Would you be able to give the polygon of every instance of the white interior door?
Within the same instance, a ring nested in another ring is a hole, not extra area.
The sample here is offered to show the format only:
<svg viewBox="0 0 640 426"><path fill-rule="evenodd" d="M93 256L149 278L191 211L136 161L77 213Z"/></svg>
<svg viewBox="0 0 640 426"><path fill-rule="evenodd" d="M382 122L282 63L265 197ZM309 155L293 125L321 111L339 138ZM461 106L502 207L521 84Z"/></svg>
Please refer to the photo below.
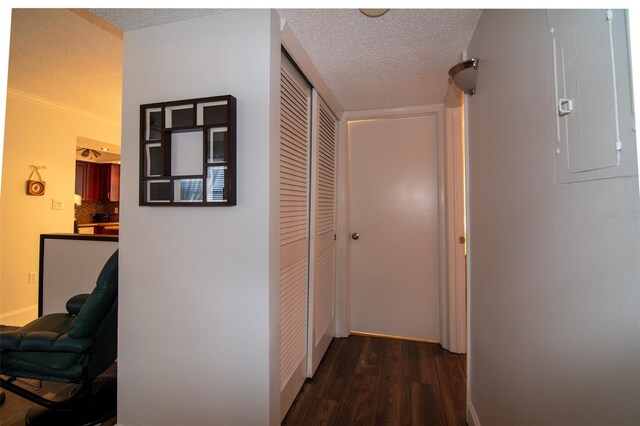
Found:
<svg viewBox="0 0 640 426"><path fill-rule="evenodd" d="M310 292L309 333L309 352L308 375L310 378L315 372L334 335L335 323L335 285L336 243L335 239L336 227L336 165L337 119L314 88L312 107L312 148L311 189L312 199L310 241Z"/></svg>
<svg viewBox="0 0 640 426"><path fill-rule="evenodd" d="M353 121L348 124L350 203L350 231L360 237L350 241L351 318L352 331L439 341L438 228L437 145L437 127L435 115Z"/></svg>
<svg viewBox="0 0 640 426"><path fill-rule="evenodd" d="M307 375L307 328L309 240L309 169L311 88L283 55L281 66L281 123L280 166L280 307L281 391L281 419L285 416L288 409L295 398Z"/></svg>

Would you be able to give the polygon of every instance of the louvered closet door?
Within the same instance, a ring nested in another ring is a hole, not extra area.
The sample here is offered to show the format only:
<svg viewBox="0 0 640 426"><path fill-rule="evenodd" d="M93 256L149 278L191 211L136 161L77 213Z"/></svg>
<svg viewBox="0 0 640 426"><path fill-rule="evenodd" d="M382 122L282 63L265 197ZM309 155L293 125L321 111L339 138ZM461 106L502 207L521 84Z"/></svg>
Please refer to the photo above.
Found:
<svg viewBox="0 0 640 426"><path fill-rule="evenodd" d="M310 263L310 280L309 351L309 376L313 375L334 335L335 321L335 272L336 244L335 240L336 226L336 162L337 120L329 108L314 89L313 94L312 131L312 191Z"/></svg>
<svg viewBox="0 0 640 426"><path fill-rule="evenodd" d="M309 170L310 122L311 88L283 55L281 69L281 132L280 155L280 310L281 330L280 340L281 350L281 418L283 418L305 380L307 373L307 328L309 241Z"/></svg>

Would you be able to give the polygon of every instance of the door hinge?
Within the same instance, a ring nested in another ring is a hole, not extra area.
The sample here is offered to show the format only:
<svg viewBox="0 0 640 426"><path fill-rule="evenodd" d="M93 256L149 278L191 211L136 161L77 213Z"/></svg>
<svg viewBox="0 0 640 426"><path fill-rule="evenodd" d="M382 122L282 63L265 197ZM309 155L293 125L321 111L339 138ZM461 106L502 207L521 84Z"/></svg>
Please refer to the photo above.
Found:
<svg viewBox="0 0 640 426"><path fill-rule="evenodd" d="M466 240L465 236L459 236L459 243L461 244L465 244Z"/></svg>

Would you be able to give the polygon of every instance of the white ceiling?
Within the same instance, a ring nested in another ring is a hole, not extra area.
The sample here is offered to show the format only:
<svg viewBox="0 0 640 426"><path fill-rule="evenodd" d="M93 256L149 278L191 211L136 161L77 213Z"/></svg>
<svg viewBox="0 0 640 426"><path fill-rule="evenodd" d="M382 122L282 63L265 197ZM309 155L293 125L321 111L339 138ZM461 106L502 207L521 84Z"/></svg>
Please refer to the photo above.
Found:
<svg viewBox="0 0 640 426"><path fill-rule="evenodd" d="M115 122L121 121L122 63L122 33L115 28L104 25L98 27L96 17L86 12L73 12L67 9L13 9L10 44L10 56L8 74L8 88L66 105Z"/></svg>
<svg viewBox="0 0 640 426"><path fill-rule="evenodd" d="M368 18L355 9L278 9L280 16L286 20L342 108L346 111L442 103L446 92L449 68L461 60L461 52L467 48L480 15L481 10L392 9L380 18Z"/></svg>
<svg viewBox="0 0 640 426"><path fill-rule="evenodd" d="M381 18L368 18L354 9L277 9L278 13L288 24L305 49L339 103L345 111L439 103L443 101L447 86L447 70L459 61L461 52L467 48L480 14L481 10L392 9ZM9 77L9 88L52 100L119 122L121 111L122 35L120 30L127 31L226 11L219 9L90 9L100 20L86 10L73 12L67 9L13 9Z"/></svg>
<svg viewBox="0 0 640 426"><path fill-rule="evenodd" d="M128 9L89 9L90 11L123 31L127 31L179 21L190 19L202 16L224 12L224 9L147 9L136 8Z"/></svg>

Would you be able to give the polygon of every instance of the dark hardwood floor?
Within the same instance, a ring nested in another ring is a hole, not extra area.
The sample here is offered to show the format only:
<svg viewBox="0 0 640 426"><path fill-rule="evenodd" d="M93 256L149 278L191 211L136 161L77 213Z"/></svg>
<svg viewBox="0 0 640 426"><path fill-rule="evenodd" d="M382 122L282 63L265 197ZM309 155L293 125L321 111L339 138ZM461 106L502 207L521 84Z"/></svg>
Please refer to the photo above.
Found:
<svg viewBox="0 0 640 426"><path fill-rule="evenodd" d="M437 344L376 337L352 335L347 338L337 338L332 341L314 377L306 381L282 423L287 426L310 425L332 425L341 426L364 425L434 425L451 426L466 425L466 357L448 352Z"/></svg>
<svg viewBox="0 0 640 426"><path fill-rule="evenodd" d="M330 425L343 426L366 425L426 425L449 426L466 425L466 356L449 353L437 344L384 338L353 335L347 338L337 338L332 341L314 377L306 381L284 420L282 424L287 426L310 425ZM5 426L24 425L24 417L32 403L6 391L6 400L0 409L0 425ZM46 382L40 394L60 391L68 385ZM116 425L115 418L102 425Z"/></svg>

